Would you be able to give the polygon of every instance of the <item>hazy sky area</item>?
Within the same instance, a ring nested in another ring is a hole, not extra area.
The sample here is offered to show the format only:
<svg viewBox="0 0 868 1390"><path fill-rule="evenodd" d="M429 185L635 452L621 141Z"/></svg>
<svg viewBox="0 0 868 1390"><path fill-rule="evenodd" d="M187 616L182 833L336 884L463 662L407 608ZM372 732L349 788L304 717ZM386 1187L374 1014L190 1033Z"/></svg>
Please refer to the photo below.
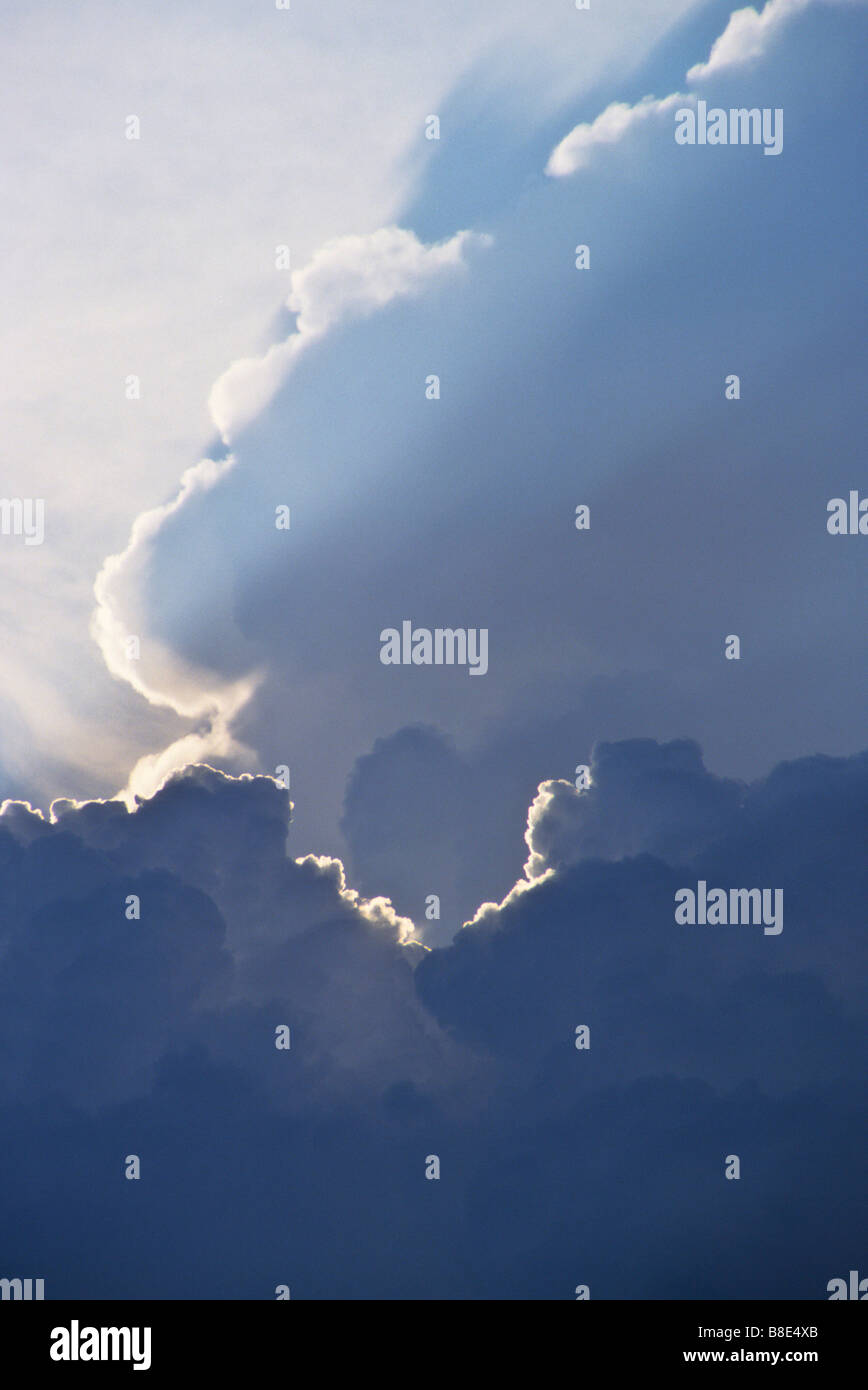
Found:
<svg viewBox="0 0 868 1390"><path fill-rule="evenodd" d="M44 540L0 533L0 1048L9 1184L30 1173L0 1225L0 1249L53 1277L58 1296L268 1297L281 1272L305 1297L567 1297L589 1270L601 1297L824 1297L826 1281L868 1259L850 1236L864 1218L865 951L868 651L865 640L864 135L865 0L772 0L755 10L689 0L484 0L484 4L221 1L16 6L0 1L3 159L0 495L44 502ZM673 925L673 894L699 882L781 890L784 927ZM485 631L485 666L382 662L382 632ZM754 107L769 119L754 143L678 143L677 123ZM138 1144L153 1183L87 1186ZM170 1274L157 1227L168 1210L182 1232ZM286 1230L267 1215L282 1198L284 1147L294 1176ZM250 1195L213 1231L222 1188L237 1181ZM829 504L841 498L855 533L830 534ZM744 1153L747 1183L722 1180L727 1153ZM424 1182L422 1158L443 1151L445 1182ZM212 1186L195 1186L213 1146L222 1149ZM287 1058L271 1041L283 1022L294 1030ZM45 1159L76 1152L59 1181ZM582 1023L595 1039L586 1057L573 1043Z"/></svg>

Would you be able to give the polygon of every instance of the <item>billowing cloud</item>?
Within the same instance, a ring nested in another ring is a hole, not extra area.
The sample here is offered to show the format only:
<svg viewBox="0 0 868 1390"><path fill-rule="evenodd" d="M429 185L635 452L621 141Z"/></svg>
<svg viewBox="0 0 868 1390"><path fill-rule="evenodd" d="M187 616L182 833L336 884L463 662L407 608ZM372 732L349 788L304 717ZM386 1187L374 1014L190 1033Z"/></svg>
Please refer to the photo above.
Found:
<svg viewBox="0 0 868 1390"><path fill-rule="evenodd" d="M554 177L568 176L587 166L594 151L599 148L619 142L630 131L655 118L666 117L689 98L676 93L659 100L649 96L632 106L623 102L614 102L591 122L580 123L554 148L546 167L546 173Z"/></svg>
<svg viewBox="0 0 868 1390"><path fill-rule="evenodd" d="M714 42L707 61L695 64L688 70L687 79L692 85L762 58L794 16L810 8L827 4L864 4L866 0L769 0L761 11L749 6L732 13L724 30ZM623 102L613 102L593 121L580 123L561 140L549 157L545 172L554 177L568 176L587 166L595 150L621 141L631 132L654 118L667 117L677 109L694 104L695 97L675 93L660 99L648 96L633 105Z"/></svg>
<svg viewBox="0 0 868 1390"><path fill-rule="evenodd" d="M126 790L145 795L192 757L237 772L292 767L299 852L346 856L349 836L366 892L391 892L413 919L438 885L451 929L484 898L503 893L516 822L540 781L567 776L601 738L691 736L702 741L710 766L750 778L811 746L844 753L861 743L862 659L848 644L846 614L856 555L826 534L825 499L846 491L857 465L854 395L840 386L852 373L855 303L844 287L860 270L848 230L852 194L827 156L826 127L793 114L813 102L816 42L838 57L834 102L846 110L860 81L852 60L864 8L817 6L778 34L773 52L739 76L739 101L754 104L774 75L775 101L787 106L787 157L777 173L763 172L752 149L684 149L673 141L669 98L618 113L579 178L541 179L542 152L524 148L483 232L491 239L397 228L331 243L292 280L295 327L264 371L270 400L233 433L231 457L216 457L101 576L99 640L116 652L127 632L142 638L132 678L178 722L169 739L145 753ZM488 768L509 799L489 854L489 883L463 848L475 834L469 814L458 834L440 831L418 806L416 847L382 885L376 868L377 808L341 819L346 777L377 741L421 724L440 730L468 768L479 768L498 740L501 769ZM468 692L447 668L383 668L378 633L406 620L426 626L487 628L490 671ZM792 225L769 237L783 200L799 205L821 292L804 296L797 257L780 253ZM848 120L836 125L840 159L856 158L858 140ZM612 714L592 691L597 681L618 682L622 693ZM806 615L797 638L779 616L785 601ZM742 637L741 663L723 661L728 633ZM275 507L292 508L292 530L275 531ZM590 505L591 529L576 531L575 507ZM590 269L576 269L575 246L590 245ZM688 351L684 314L690 298L690 336L707 346ZM821 420L827 444L820 462L812 445ZM724 396L730 373L739 376L741 400ZM480 180L488 167L485 143L476 152ZM571 160L585 156L591 121ZM780 304L795 306L782 334ZM808 356L813 386L801 389Z"/></svg>
<svg viewBox="0 0 868 1390"><path fill-rule="evenodd" d="M239 7L237 0L211 0L205 27L199 3L120 8L109 0L83 0L72 7L34 8L6 29L2 58L3 105L0 132L10 184L0 360L4 495L45 499L47 537L42 547L0 544L0 620L4 633L3 741L15 744L20 724L27 756L0 749L0 795L35 796L44 807L58 790L73 796L112 795L138 757L179 734L171 711L144 702L114 681L88 637L93 579L106 555L122 550L132 519L175 492L181 473L210 447L209 390L233 360L258 360L290 281L284 248L300 268L335 237L371 233L400 219L435 154L424 133L428 112L444 114L443 147L466 154L465 132L447 108L453 88L494 69L509 88L511 111L527 136L593 86L643 55L699 0L623 0L616 26L561 5L531 14L524 0L485 0L479 5L411 0L397 11L390 0L338 0L281 11L272 3ZM463 216L422 238L431 242L475 222L466 208ZM140 120L139 139L125 139L130 114Z"/></svg>
<svg viewBox="0 0 868 1390"><path fill-rule="evenodd" d="M296 330L284 341L274 346L260 359L245 358L231 366L216 383L208 400L212 417L223 438L227 442L264 409L286 377L299 353L334 326L380 309L398 297L420 295L428 284L464 265L465 252L471 245L484 246L490 242L488 237L463 230L439 245L424 246L411 231L392 225L365 236L342 236L323 245L304 268L293 272L286 307L296 315Z"/></svg>
<svg viewBox="0 0 868 1390"><path fill-rule="evenodd" d="M231 645L238 650L239 674L230 679L186 657L176 644L160 638L142 601L164 532L183 523L184 512L235 468L236 458L231 453L219 460L205 459L185 472L176 498L145 513L135 521L126 550L106 560L96 580L92 631L112 675L127 681L151 703L200 722L200 730L182 735L158 753L143 755L132 769L124 795L151 795L171 773L190 763L209 759L235 769L256 764L256 754L232 735L232 723L259 685L258 658L234 637ZM293 272L288 306L297 314L297 330L261 358L236 362L215 385L211 399L212 414L225 438L261 410L304 348L341 323L371 313L398 299L415 296L462 268L468 247L490 245L490 237L462 232L439 244L426 246L407 230L392 226L369 235L338 238L321 249L306 268ZM224 641L220 657L225 660L230 644ZM128 652L131 636L136 645L133 658Z"/></svg>
<svg viewBox="0 0 868 1390"><path fill-rule="evenodd" d="M703 766L699 746L687 740L661 745L653 740L635 740L614 745L598 744L580 787L565 781L543 783L529 815L526 839L530 853L528 875L536 877L547 869L563 867L576 858L610 860L648 852L678 863L729 829L743 792L738 783L711 776Z"/></svg>
<svg viewBox="0 0 868 1390"><path fill-rule="evenodd" d="M593 1063L596 1082L689 1066L689 1073L715 1084L734 1084L750 1076L777 1090L850 1066L868 1036L852 974L863 951L856 902L866 882L859 846L868 786L868 755L839 760L809 757L775 769L769 778L747 786L715 777L704 769L698 748L684 741L662 746L646 740L600 747L591 764L592 785L583 791L564 781L543 784L528 817L526 874L500 904L484 904L448 950L429 952L416 970L420 993L441 1021L466 1042L513 1055L516 1065L533 1065L557 1051L578 1024L595 1022L603 1032L602 1053ZM771 936L758 926L677 926L675 893L701 880L711 888L774 887L783 893L782 931ZM799 1009L804 1006L823 1015L830 1050L854 1029L846 1061L817 1045L817 1035L799 1026ZM770 1011L781 1015L765 1043ZM717 1047L721 1037L728 1038L725 1057Z"/></svg>
<svg viewBox="0 0 868 1390"><path fill-rule="evenodd" d="M95 1107L148 1090L158 1056L209 1030L204 1014L283 1001L286 1020L308 1019L309 1060L326 1086L329 1073L359 1078L382 1034L360 1028L356 1049L340 1043L360 1009L374 1008L382 1030L392 1015L402 1016L399 1051L413 1050L412 923L398 916L384 897L366 900L347 886L339 860L288 857L289 797L270 777L231 778L206 767L189 767L131 812L121 802L55 803L49 820L18 802L4 804L0 827L6 873L2 897L4 1047L11 1062L5 1078L12 1095L58 1089L70 1100ZM66 1044L57 1055L46 1033L49 1016ZM391 1067L393 1037L381 1065ZM438 1030L422 1022L419 1039ZM377 987L387 992L375 1005L371 991Z"/></svg>
<svg viewBox="0 0 868 1390"><path fill-rule="evenodd" d="M272 780L191 767L131 813L121 802L56 803L50 819L14 803L0 815L0 1125L0 1226L7 1265L46 1278L46 1297L273 1298L276 1284L289 1283L293 1298L566 1298L587 1282L593 1297L826 1297L826 1281L853 1265L852 1234L864 1209L865 1109L861 1094L868 1027L862 980L868 757L803 759L738 789L705 771L696 747L643 741L599 748L588 791L554 782L530 814L529 841L546 868L436 952L414 946L388 904L362 901L347 887L339 863L288 857L289 800ZM700 874L716 884L783 884L786 924L776 939L748 927L682 927L673 920L674 891ZM728 1154L742 1161L737 1202L723 1173ZM123 1179L126 1155L140 1157L140 1180ZM441 1162L439 1181L424 1177L431 1154Z"/></svg>
<svg viewBox="0 0 868 1390"><path fill-rule="evenodd" d="M778 35L791 19L808 8L820 4L864 4L864 0L769 0L761 10L748 6L733 12L722 34L715 40L707 61L692 66L687 74L688 82L697 83L708 77L761 58Z"/></svg>

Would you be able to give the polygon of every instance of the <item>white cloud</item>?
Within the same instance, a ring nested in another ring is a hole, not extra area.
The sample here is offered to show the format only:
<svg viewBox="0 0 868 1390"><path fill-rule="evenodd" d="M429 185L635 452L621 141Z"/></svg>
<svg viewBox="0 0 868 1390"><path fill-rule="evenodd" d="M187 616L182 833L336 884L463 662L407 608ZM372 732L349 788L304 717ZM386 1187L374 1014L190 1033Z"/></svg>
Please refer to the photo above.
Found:
<svg viewBox="0 0 868 1390"><path fill-rule="evenodd" d="M233 738L230 724L257 689L259 675L253 670L239 679L223 681L191 664L151 635L142 597L155 543L164 524L189 502L210 489L236 464L232 454L220 462L205 458L184 473L175 499L145 512L134 521L127 548L105 560L94 585L96 605L90 628L111 674L129 684L151 704L203 722L201 729L183 734L158 753L142 755L135 764L122 795L129 803L135 795L152 796L170 774L190 763L218 761L250 765L256 754ZM297 331L262 357L238 361L215 383L210 400L214 419L225 439L258 413L281 383L300 351L341 322L376 311L398 297L420 295L427 287L462 267L467 247L488 245L491 239L465 230L438 244L425 245L411 232L391 225L369 234L335 238L318 251L307 266L293 274L288 305L297 315ZM143 637L141 657L132 663L124 647L131 632Z"/></svg>
<svg viewBox="0 0 868 1390"><path fill-rule="evenodd" d="M554 876L556 869L548 860L547 849L538 840L540 827L556 813L564 798L570 801L580 795L572 784L560 779L551 779L539 784L535 797L529 808L524 838L528 851L528 857L523 867L524 877L518 880L500 902L487 901L480 904L471 920L462 925L467 928L494 921L504 909L513 904L528 891Z"/></svg>
<svg viewBox="0 0 868 1390"><path fill-rule="evenodd" d="M178 494L171 502L143 513L134 522L126 549L106 559L93 586L96 605L91 621L91 633L112 676L127 683L151 705L171 710L179 716L203 722L200 730L184 734L158 753L141 756L134 765L122 795L130 804L135 796L150 797L173 772L188 764L219 760L249 766L256 756L231 736L230 721L252 696L258 681L255 673L233 681L222 681L184 661L178 654L148 634L138 660L129 660L124 647L129 635L147 633L148 620L141 608L140 584L147 571L153 545L164 523L192 498L211 488L235 463L233 456L218 462L206 458L183 474Z"/></svg>
<svg viewBox="0 0 868 1390"><path fill-rule="evenodd" d="M411 919L396 912L390 899L382 895L366 899L358 891L348 887L343 863L338 857L308 854L293 861L300 867L309 867L331 880L341 900L358 911L363 918L372 925L388 928L400 944L419 943L415 926Z"/></svg>
<svg viewBox="0 0 868 1390"><path fill-rule="evenodd" d="M420 294L432 281L462 266L466 247L489 245L489 237L464 230L439 244L425 245L410 231L390 225L367 235L351 235L330 239L301 270L293 272L286 306L297 315L297 331L259 358L244 358L231 365L217 380L209 397L210 412L224 440L228 442L266 406L292 367L297 355L311 342L339 323L374 312L396 298Z"/></svg>
<svg viewBox="0 0 868 1390"><path fill-rule="evenodd" d="M170 699L161 689L159 679L149 679L147 671L157 658L153 645L149 644L144 667L139 660L134 666L126 655L124 645L129 634L139 632L137 622L130 622L129 611L122 617L123 600L131 591L131 580L140 578L152 543L167 519L178 511L194 496L211 488L235 462L231 455L220 462L204 459L183 473L178 493L172 501L142 513L133 523L128 544L122 552L106 558L94 584L95 609L91 621L91 632L112 675L128 683L151 704L170 708L187 717L201 717L214 705L213 693L202 689L200 679L193 680L187 690L176 675L173 681L174 690Z"/></svg>
<svg viewBox="0 0 868 1390"><path fill-rule="evenodd" d="M753 7L746 7L732 13L725 30L714 42L708 60L689 68L687 79L694 84L721 71L746 63L762 56L780 29L796 14L815 4L818 0L769 0L760 13ZM864 3L864 0L832 0L833 3Z"/></svg>
<svg viewBox="0 0 868 1390"><path fill-rule="evenodd" d="M332 240L319 250L305 268L293 276L288 305L297 315L300 334L320 334L339 322L384 306L397 296L418 294L431 279L462 264L464 249L468 244L488 245L492 239L463 230L443 243L426 246L412 232L393 226L380 229L368 236L348 236Z"/></svg>
<svg viewBox="0 0 868 1390"><path fill-rule="evenodd" d="M816 3L864 4L867 0L770 0L761 13L751 6L732 12L724 32L714 41L707 62L691 66L686 79L695 84L719 72L761 57L781 28L796 14ZM587 166L594 151L601 146L615 144L645 121L668 113L693 98L676 93L660 99L648 96L635 105L619 102L612 103L592 122L579 123L552 151L545 172L554 177L566 177Z"/></svg>
<svg viewBox="0 0 868 1390"><path fill-rule="evenodd" d="M566 177L587 166L594 151L601 146L617 143L630 131L650 119L667 114L677 106L691 99L676 93L659 100L649 96L644 98L634 106L621 102L611 103L592 123L579 123L553 150L546 167L546 174L555 177Z"/></svg>

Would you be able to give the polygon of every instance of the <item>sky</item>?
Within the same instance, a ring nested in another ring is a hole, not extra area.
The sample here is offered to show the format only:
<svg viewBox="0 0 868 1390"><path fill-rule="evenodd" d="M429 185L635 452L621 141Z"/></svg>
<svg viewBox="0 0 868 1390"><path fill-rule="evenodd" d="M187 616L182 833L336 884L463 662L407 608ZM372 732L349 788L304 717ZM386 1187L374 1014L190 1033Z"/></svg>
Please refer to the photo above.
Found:
<svg viewBox="0 0 868 1390"><path fill-rule="evenodd" d="M866 700L863 496L861 70L864 0L771 0L755 9L680 0L454 4L99 4L3 9L4 323L0 332L4 497L45 502L41 544L1 526L0 1013L4 1273L46 1278L48 1297L272 1298L284 1284L301 1298L684 1298L825 1298L828 1281L863 1263L864 1192ZM384 633L486 633L483 664L383 663ZM678 922L679 892L781 894L775 920ZM677 125L742 108L768 113L768 135L751 143L679 143ZM829 529L834 498L847 502L847 535Z"/></svg>

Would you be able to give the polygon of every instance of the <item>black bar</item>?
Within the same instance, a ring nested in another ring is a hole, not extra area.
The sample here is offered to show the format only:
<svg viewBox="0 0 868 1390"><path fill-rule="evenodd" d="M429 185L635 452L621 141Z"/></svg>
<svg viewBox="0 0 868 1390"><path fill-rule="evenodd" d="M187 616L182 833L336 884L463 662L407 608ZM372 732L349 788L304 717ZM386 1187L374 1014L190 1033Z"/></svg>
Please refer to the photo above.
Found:
<svg viewBox="0 0 868 1390"><path fill-rule="evenodd" d="M453 1379L460 1368L480 1361L490 1371L519 1352L539 1358L538 1379L556 1355L577 1372L594 1364L598 1373L640 1370L649 1375L709 1365L784 1368L801 1365L821 1374L859 1367L865 1346L866 1314L847 1302L680 1302L586 1301L566 1307L534 1302L529 1312L517 1303L484 1301L421 1305L367 1302L187 1301L181 1302L0 1302L1 1366L49 1373L56 1381L68 1376L133 1375L135 1359L152 1381L180 1375L285 1374L287 1379L319 1373L331 1378L344 1367L358 1376L366 1365L416 1380L421 1369L427 1379L439 1369ZM52 1346L60 1354L105 1349L107 1360L52 1359ZM115 1345L112 1335L96 1340L88 1329L124 1329L115 1342L121 1360L110 1359Z"/></svg>

